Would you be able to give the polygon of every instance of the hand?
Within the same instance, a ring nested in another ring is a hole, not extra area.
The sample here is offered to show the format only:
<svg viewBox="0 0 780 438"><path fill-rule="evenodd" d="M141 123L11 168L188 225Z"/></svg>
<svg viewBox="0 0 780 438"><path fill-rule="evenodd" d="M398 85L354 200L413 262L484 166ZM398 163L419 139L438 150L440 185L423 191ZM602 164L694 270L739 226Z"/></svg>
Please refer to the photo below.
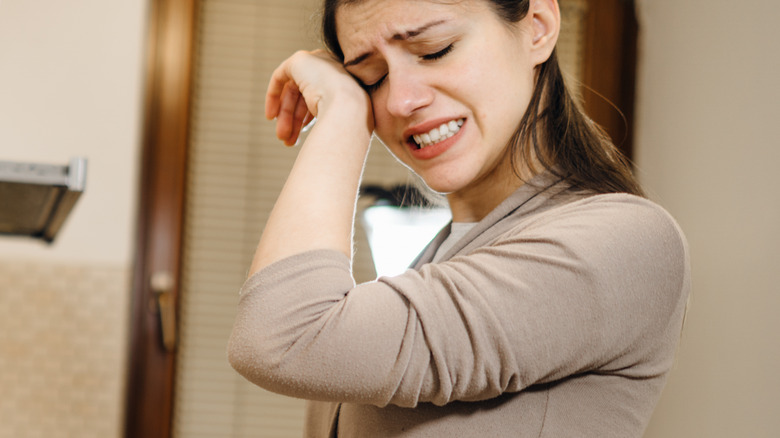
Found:
<svg viewBox="0 0 780 438"><path fill-rule="evenodd" d="M349 123L359 129L368 129L369 134L373 129L373 119L370 100L367 94L332 55L322 50L317 50L310 52L300 51L287 58L273 73L267 90L265 112L268 119L276 118L276 136L288 146L295 144L303 127L316 117L321 120L326 112L332 107L340 108L335 113L350 118ZM368 126L359 126L362 117ZM358 113L349 111L354 108Z"/></svg>

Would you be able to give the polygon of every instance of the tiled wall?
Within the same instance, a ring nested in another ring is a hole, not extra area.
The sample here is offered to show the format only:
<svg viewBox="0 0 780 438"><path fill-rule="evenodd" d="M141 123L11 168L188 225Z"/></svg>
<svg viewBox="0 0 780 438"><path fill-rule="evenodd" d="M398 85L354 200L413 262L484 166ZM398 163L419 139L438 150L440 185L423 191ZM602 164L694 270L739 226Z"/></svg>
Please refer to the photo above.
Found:
<svg viewBox="0 0 780 438"><path fill-rule="evenodd" d="M130 274L127 267L105 266L68 266L34 262L22 262L6 259L0 261L0 438L53 437L120 437L121 431L127 334Z"/></svg>

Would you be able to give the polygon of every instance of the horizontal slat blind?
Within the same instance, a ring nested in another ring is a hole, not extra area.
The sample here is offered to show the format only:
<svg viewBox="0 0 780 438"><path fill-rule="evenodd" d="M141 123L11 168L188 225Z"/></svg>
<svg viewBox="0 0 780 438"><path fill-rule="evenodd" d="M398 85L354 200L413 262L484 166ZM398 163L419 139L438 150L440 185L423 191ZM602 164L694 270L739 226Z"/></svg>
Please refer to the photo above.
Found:
<svg viewBox="0 0 780 438"><path fill-rule="evenodd" d="M237 292L243 281L264 220L295 154L273 140L273 127L263 116L263 95L270 73L286 54L299 47L310 45L305 39L305 25L312 1L289 0L283 1L205 0L200 2L196 66L193 97L185 236L180 342L174 421L174 437L301 437L304 402L269 393L245 381L227 363L225 350L237 306Z"/></svg>

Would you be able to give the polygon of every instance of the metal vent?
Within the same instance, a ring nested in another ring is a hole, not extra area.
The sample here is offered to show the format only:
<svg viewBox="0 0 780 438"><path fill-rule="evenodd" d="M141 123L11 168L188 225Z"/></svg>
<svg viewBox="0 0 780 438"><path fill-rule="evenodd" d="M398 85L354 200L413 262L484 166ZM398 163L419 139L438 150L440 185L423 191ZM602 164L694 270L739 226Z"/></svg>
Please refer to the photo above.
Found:
<svg viewBox="0 0 780 438"><path fill-rule="evenodd" d="M52 242L78 199L85 188L87 159L83 158L72 158L68 166L0 161L0 234L32 237L41 239L47 242Z"/></svg>

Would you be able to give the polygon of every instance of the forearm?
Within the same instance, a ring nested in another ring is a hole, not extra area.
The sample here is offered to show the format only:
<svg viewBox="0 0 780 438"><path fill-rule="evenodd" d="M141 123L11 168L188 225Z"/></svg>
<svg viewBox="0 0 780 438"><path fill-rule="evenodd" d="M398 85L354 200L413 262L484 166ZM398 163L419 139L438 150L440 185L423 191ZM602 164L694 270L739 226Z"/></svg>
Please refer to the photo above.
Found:
<svg viewBox="0 0 780 438"><path fill-rule="evenodd" d="M250 275L276 261L295 254L314 249L334 249L351 257L352 232L358 188L371 134L365 121L370 116L365 105L354 105L354 108L341 108L337 115L332 111L322 115L300 149L298 157L269 217L253 260Z"/></svg>
<svg viewBox="0 0 780 438"><path fill-rule="evenodd" d="M308 252L292 256L270 266L248 279L242 289L235 323L228 348L228 358L232 366L248 380L267 390L298 398L387 405L393 397L402 376L409 372L407 360L412 354L411 349L425 349L425 343L414 319L409 319L410 312L402 298L392 290L364 291L355 288L350 271L349 261L339 252L325 250ZM396 403L411 406L416 398L413 394L405 394ZM413 338L402 345L405 336ZM407 335L411 323L414 330ZM364 297L357 300L356 293Z"/></svg>

